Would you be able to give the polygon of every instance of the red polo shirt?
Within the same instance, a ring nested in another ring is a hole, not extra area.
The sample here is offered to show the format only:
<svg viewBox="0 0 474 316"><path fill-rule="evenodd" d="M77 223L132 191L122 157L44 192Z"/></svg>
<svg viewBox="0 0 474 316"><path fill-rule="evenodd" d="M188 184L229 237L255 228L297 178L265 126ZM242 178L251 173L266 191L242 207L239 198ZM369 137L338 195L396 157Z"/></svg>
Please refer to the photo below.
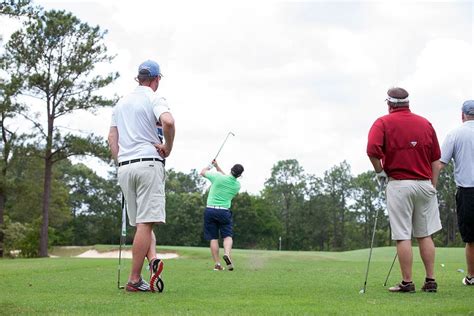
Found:
<svg viewBox="0 0 474 316"><path fill-rule="evenodd" d="M374 157L382 160L383 167L388 176L398 180L410 180L432 179L432 170L431 163L440 158L440 149L436 134L434 129L429 121L422 117L412 113L408 107L395 108L390 114L381 117L376 120L370 129L368 137L367 153L369 157Z"/></svg>

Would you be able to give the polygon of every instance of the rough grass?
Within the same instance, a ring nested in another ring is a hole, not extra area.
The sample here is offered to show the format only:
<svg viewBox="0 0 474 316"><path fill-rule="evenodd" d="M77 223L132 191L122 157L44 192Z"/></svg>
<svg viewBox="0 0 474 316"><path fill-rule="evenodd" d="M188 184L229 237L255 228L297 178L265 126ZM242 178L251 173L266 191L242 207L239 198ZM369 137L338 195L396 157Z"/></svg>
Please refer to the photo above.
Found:
<svg viewBox="0 0 474 316"><path fill-rule="evenodd" d="M162 293L128 293L117 289L117 259L81 259L68 256L78 254L69 249L55 249L52 253L63 257L42 259L0 259L0 314L10 315L23 314L113 314L220 315L315 315L338 314L377 315L386 314L437 315L468 314L474 312L471 302L474 293L474 289L461 285L462 273L456 271L465 268L464 250L460 248L437 249L436 273L439 286L439 293L424 293L419 291L424 276L422 263L415 249L414 278L418 291L413 294L389 293L383 284L394 255L394 248L378 248L373 251L366 294L358 294L364 282L368 253L368 249L348 252L302 252L235 250L233 256L236 268L234 272L226 271L220 272L212 271L209 248L159 247L160 252L177 252L181 258L166 260L163 275L166 290ZM399 281L399 269L396 263L389 281L390 286ZM124 260L122 271L122 284L126 279L131 260ZM108 251L119 247L95 246L98 251Z"/></svg>

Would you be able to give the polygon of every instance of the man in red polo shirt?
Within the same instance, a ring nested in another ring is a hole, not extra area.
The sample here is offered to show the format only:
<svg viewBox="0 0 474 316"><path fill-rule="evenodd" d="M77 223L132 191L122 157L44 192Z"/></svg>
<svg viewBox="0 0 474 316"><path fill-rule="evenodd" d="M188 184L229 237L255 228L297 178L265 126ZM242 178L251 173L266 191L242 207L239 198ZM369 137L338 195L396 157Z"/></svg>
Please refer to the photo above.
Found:
<svg viewBox="0 0 474 316"><path fill-rule="evenodd" d="M438 168L440 154L440 148L435 131L430 122L424 118L411 112L409 108L408 92L404 89L396 87L388 90L387 102L389 114L378 118L371 127L368 137L367 153L377 175L377 180L388 180L386 191L386 200L393 240L397 242L397 252L403 280L398 284L388 290L392 292L415 292L415 286L412 279L412 266L413 256L411 244L412 235L418 240L419 247L426 273L425 281L422 290L426 292L437 292L437 285L434 275L435 248L431 235L441 229L441 225L435 186L440 172Z"/></svg>

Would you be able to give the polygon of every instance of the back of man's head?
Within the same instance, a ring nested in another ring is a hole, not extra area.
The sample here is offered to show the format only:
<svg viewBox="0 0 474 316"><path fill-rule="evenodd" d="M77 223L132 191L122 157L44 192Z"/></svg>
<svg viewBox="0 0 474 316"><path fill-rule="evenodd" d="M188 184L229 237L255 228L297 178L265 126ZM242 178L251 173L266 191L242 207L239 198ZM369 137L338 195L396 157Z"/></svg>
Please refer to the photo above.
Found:
<svg viewBox="0 0 474 316"><path fill-rule="evenodd" d="M162 77L161 70L159 64L152 60L148 60L139 65L137 79L140 84L140 85L148 83L154 80L158 77Z"/></svg>
<svg viewBox="0 0 474 316"><path fill-rule="evenodd" d="M468 100L464 102L462 107L462 111L466 118L466 119L471 120L473 120L474 118L474 100Z"/></svg>
<svg viewBox="0 0 474 316"><path fill-rule="evenodd" d="M244 170L243 166L240 164L235 164L231 169L231 174L236 178L240 177Z"/></svg>
<svg viewBox="0 0 474 316"><path fill-rule="evenodd" d="M386 92L388 96L386 100L388 105L391 107L407 107L409 106L408 93L405 89L398 87L393 87Z"/></svg>

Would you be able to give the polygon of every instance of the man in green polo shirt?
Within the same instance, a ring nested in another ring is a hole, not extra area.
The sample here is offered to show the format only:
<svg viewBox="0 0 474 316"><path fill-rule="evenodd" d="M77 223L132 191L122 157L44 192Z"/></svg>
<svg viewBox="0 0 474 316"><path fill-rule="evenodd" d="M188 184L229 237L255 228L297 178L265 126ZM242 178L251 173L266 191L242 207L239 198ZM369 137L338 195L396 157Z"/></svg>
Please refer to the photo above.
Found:
<svg viewBox="0 0 474 316"><path fill-rule="evenodd" d="M234 269L231 257L231 252L233 241L233 226L232 213L230 209L232 199L236 196L240 189L240 184L237 178L240 177L244 170L243 166L239 164L234 165L231 169L231 175L226 175L214 159L210 166L204 168L200 174L212 182L208 196L206 209L204 213L204 235L205 239L210 241L210 249L215 265L213 270L220 271L225 269L220 265L219 252L219 233L223 240L224 254L223 258L227 265L228 270L232 271ZM209 172L214 166L218 172Z"/></svg>

